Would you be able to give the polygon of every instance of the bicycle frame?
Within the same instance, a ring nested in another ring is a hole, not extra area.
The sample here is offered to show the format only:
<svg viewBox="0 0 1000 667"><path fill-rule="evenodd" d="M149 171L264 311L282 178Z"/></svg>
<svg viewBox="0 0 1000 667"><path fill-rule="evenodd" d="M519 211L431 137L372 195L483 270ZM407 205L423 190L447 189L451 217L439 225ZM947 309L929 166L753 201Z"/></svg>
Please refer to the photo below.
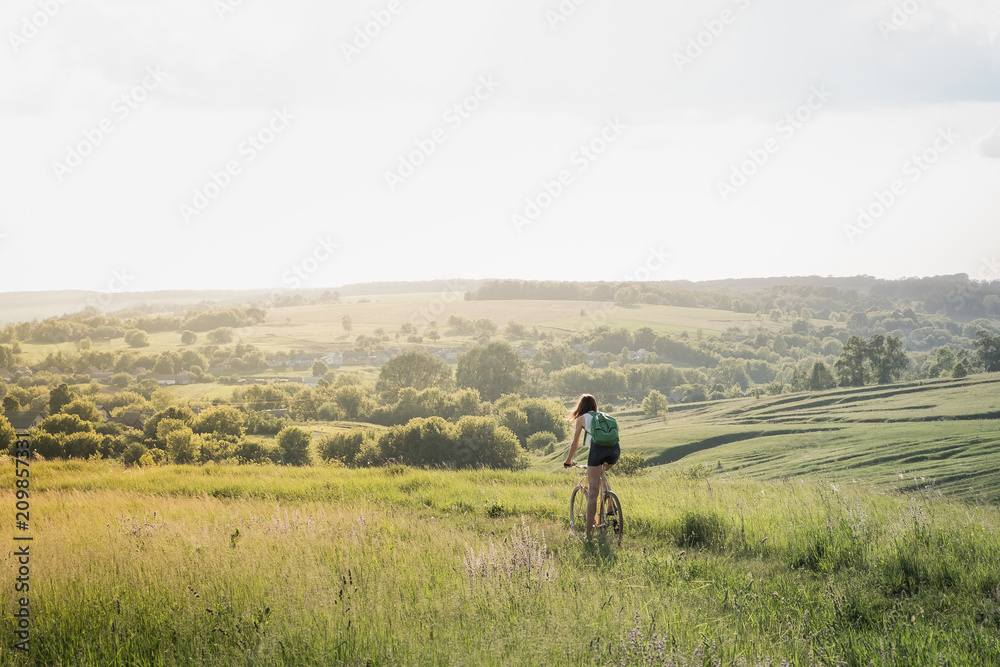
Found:
<svg viewBox="0 0 1000 667"><path fill-rule="evenodd" d="M600 531L603 536L610 527L616 538L620 547L623 535L623 519L620 501L611 490L610 482L606 475L606 469L602 469L600 480L601 487L597 498L598 502L594 517L594 529ZM589 500L589 476L585 474L580 484L576 486L571 496L570 507L570 517L572 528L578 535L583 527L585 531L586 527L581 525L585 522L585 511L586 505ZM577 497L582 491L581 508L583 512L577 511ZM578 464L572 467L583 468L588 466Z"/></svg>

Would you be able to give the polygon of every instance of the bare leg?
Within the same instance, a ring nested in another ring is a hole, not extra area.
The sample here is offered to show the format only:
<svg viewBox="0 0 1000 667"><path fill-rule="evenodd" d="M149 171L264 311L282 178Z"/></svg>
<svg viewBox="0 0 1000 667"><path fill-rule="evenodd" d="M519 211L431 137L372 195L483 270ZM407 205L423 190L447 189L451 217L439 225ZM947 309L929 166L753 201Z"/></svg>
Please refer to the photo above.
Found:
<svg viewBox="0 0 1000 667"><path fill-rule="evenodd" d="M603 471L603 466L593 466L587 468L588 484L588 495L586 525L586 533L587 537L593 536L598 501L603 491L601 480L601 476Z"/></svg>

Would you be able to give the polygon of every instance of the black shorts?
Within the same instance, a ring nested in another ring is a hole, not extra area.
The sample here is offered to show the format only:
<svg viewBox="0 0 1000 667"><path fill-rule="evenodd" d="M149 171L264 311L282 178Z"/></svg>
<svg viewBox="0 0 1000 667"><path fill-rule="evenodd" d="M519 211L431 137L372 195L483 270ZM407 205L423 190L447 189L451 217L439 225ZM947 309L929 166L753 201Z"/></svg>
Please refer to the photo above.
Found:
<svg viewBox="0 0 1000 667"><path fill-rule="evenodd" d="M616 445L612 447L591 445L588 458L588 466L593 467L606 464L611 465L615 464L618 460L621 453L620 446Z"/></svg>

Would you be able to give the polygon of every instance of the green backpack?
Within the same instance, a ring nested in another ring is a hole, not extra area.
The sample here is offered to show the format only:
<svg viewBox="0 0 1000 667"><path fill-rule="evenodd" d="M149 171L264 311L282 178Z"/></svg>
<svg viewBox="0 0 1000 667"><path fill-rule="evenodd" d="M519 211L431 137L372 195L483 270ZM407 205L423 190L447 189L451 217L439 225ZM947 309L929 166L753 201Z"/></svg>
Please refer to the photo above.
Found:
<svg viewBox="0 0 1000 667"><path fill-rule="evenodd" d="M592 432L589 432L592 439L592 445L596 446L611 447L619 445L619 439L618 426L616 420L612 417L602 412L591 412L592 417L591 424Z"/></svg>

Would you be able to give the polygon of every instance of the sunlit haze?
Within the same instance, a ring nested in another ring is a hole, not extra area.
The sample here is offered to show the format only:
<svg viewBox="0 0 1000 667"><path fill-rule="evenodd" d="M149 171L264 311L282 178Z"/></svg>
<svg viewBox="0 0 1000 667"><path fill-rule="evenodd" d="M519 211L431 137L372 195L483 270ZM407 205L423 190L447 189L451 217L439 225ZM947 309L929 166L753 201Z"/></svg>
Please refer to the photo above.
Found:
<svg viewBox="0 0 1000 667"><path fill-rule="evenodd" d="M866 274L887 278L962 273L981 279L1000 279L1000 188L1000 5L976 0L877 1L725 0L703 3L667 1L387 0L347 3L294 0L7 0L0 9L0 146L0 291L107 289L113 280L125 290L333 287L350 283L462 277L576 280L703 280L733 277Z"/></svg>

